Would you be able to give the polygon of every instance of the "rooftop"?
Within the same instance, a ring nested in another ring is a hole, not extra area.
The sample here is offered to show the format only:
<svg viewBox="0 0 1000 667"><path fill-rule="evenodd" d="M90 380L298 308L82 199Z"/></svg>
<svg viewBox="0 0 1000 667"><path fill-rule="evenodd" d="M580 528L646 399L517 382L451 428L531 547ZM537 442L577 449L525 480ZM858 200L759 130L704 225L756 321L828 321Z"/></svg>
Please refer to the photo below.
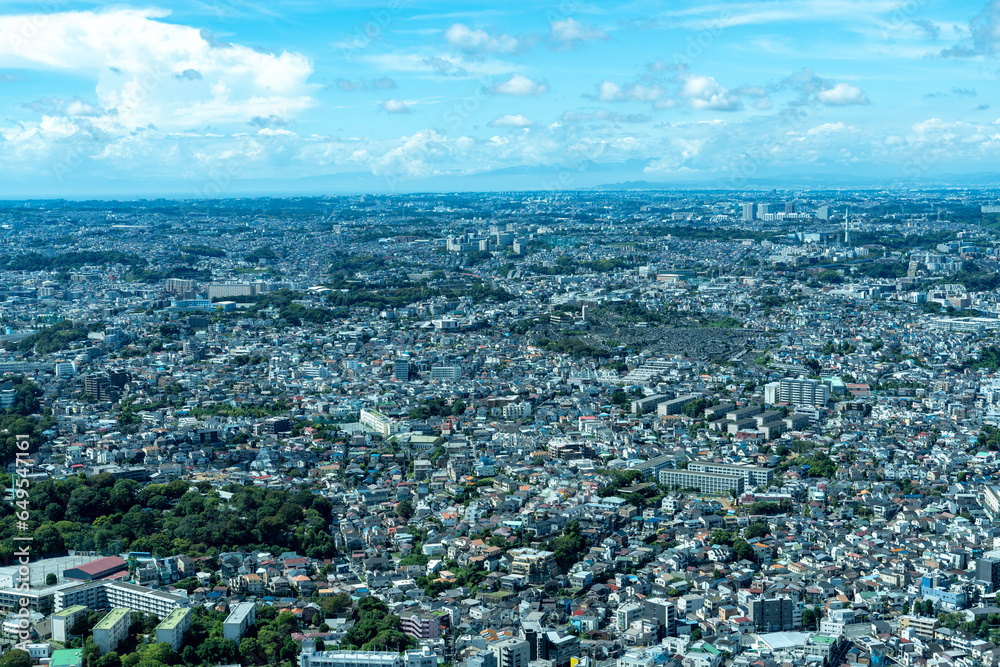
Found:
<svg viewBox="0 0 1000 667"><path fill-rule="evenodd" d="M110 630L124 617L129 615L131 610L127 608L114 608L95 625L94 630Z"/></svg>
<svg viewBox="0 0 1000 667"><path fill-rule="evenodd" d="M188 607L179 607L172 610L156 627L157 630L173 630L193 611Z"/></svg>

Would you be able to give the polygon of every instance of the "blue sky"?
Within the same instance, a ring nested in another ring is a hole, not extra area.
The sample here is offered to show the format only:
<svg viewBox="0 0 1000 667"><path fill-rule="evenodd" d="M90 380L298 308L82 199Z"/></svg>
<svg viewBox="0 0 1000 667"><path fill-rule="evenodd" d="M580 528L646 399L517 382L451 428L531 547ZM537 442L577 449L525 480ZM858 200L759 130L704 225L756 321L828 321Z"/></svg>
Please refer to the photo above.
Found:
<svg viewBox="0 0 1000 667"><path fill-rule="evenodd" d="M205 197L271 191L335 192L527 188L560 189L639 179L663 183L712 182L738 188L758 178L792 174L874 177L913 181L948 174L998 171L1000 152L1000 3L912 0L763 0L748 2L601 2L521 3L508 10L486 2L280 2L188 0L166 3L0 2L0 195L173 194Z"/></svg>

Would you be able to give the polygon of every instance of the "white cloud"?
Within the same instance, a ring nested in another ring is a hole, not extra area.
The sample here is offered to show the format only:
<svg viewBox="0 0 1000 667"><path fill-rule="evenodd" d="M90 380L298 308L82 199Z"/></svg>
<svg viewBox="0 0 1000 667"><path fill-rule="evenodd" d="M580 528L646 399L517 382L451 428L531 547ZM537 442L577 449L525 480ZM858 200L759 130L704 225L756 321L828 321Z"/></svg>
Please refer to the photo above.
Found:
<svg viewBox="0 0 1000 667"><path fill-rule="evenodd" d="M414 112L405 102L392 98L380 102L380 108L387 113L394 114L409 114Z"/></svg>
<svg viewBox="0 0 1000 667"><path fill-rule="evenodd" d="M444 37L451 46L468 55L480 55L484 53L499 54L507 54L517 52L521 48L516 38L506 34L494 36L481 29L473 29L461 23L455 23L445 30Z"/></svg>
<svg viewBox="0 0 1000 667"><path fill-rule="evenodd" d="M738 97L717 82L713 77L701 75L685 75L681 78L682 84L679 96L684 99L693 110L708 110L731 111L741 109L742 105Z"/></svg>
<svg viewBox="0 0 1000 667"><path fill-rule="evenodd" d="M598 98L599 100L608 102L619 101L625 98L624 92L621 86L617 83L610 79L606 79L599 85Z"/></svg>
<svg viewBox="0 0 1000 667"><path fill-rule="evenodd" d="M96 78L97 104L105 111L104 125L131 129L152 125L165 129L227 123L244 123L255 117L292 116L315 104L311 94L316 87L306 82L314 69L308 58L294 53L266 53L238 44L218 42L211 34L192 27L161 22L168 12L160 10L115 9L100 11L65 12L42 15L0 16L0 66L71 71Z"/></svg>
<svg viewBox="0 0 1000 667"><path fill-rule="evenodd" d="M602 30L581 23L570 17L565 19L553 21L550 28L549 39L557 43L561 48L570 49L575 47L577 43L595 41L608 39L607 34Z"/></svg>
<svg viewBox="0 0 1000 667"><path fill-rule="evenodd" d="M507 81L497 84L492 89L494 93L515 96L537 96L545 93L548 89L547 83L537 82L519 73L514 73Z"/></svg>
<svg viewBox="0 0 1000 667"><path fill-rule="evenodd" d="M817 92L817 98L821 103L832 106L862 105L866 105L870 103L866 94L859 88L851 84L845 82L841 82L828 89Z"/></svg>
<svg viewBox="0 0 1000 667"><path fill-rule="evenodd" d="M497 117L487 125L494 127L525 128L533 126L534 122L529 119L525 116L521 114L508 114Z"/></svg>

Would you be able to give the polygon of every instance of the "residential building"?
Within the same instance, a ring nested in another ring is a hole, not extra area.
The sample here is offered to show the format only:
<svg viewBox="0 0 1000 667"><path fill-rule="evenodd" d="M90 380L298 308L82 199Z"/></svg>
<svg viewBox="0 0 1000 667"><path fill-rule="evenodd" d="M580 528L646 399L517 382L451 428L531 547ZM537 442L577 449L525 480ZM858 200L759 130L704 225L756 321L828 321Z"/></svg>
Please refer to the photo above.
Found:
<svg viewBox="0 0 1000 667"><path fill-rule="evenodd" d="M131 611L127 608L114 608L95 625L93 631L93 639L100 651L101 656L115 650L120 642L127 637L131 621Z"/></svg>

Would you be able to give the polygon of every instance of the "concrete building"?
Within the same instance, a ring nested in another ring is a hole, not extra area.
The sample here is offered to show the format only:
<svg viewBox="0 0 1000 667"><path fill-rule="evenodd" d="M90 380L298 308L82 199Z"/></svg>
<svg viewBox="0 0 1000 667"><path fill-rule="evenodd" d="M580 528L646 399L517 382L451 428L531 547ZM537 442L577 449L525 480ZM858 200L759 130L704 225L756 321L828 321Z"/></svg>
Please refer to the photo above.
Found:
<svg viewBox="0 0 1000 667"><path fill-rule="evenodd" d="M538 550L530 548L510 549L508 553L513 559L510 568L512 574L525 577L529 584L543 583L558 569L555 560L555 553L550 551Z"/></svg>
<svg viewBox="0 0 1000 667"><path fill-rule="evenodd" d="M237 642L246 634L247 630L255 624L255 611L256 607L255 603L249 602L237 603L230 611L230 615L225 619L223 625L224 639L230 639Z"/></svg>
<svg viewBox="0 0 1000 667"><path fill-rule="evenodd" d="M676 610L674 603L664 598L648 598L643 601L644 610L643 614L644 618L653 622L662 627L664 636L673 636L676 631L676 621L677 617Z"/></svg>
<svg viewBox="0 0 1000 667"><path fill-rule="evenodd" d="M155 628L155 634L157 643L162 642L168 643L175 651L179 651L183 642L183 634L191 627L193 612L190 607L180 607L171 611Z"/></svg>
<svg viewBox="0 0 1000 667"><path fill-rule="evenodd" d="M726 494L733 490L741 494L745 488L745 481L743 475L731 475L684 470L664 469L659 472L658 477L659 482L669 488L678 488L682 489L695 488L704 493Z"/></svg>
<svg viewBox="0 0 1000 667"><path fill-rule="evenodd" d="M127 636L131 621L131 611L127 608L114 608L95 625L93 631L93 639L100 651L101 655L114 651L119 643Z"/></svg>
<svg viewBox="0 0 1000 667"><path fill-rule="evenodd" d="M1000 583L1000 559L989 557L985 557L977 560L976 565L976 579L979 581L989 583L993 591L996 591Z"/></svg>
<svg viewBox="0 0 1000 667"><path fill-rule="evenodd" d="M315 647L315 640L307 639L302 642L302 651L299 657L299 667L437 667L437 655L428 647L407 651L403 654L392 651L324 651L316 652ZM485 667L498 667L494 664Z"/></svg>
<svg viewBox="0 0 1000 667"><path fill-rule="evenodd" d="M778 382L765 384L764 399L766 404L785 403L796 406L825 406L830 398L830 389L828 385L817 381L803 378L784 378Z"/></svg>
<svg viewBox="0 0 1000 667"><path fill-rule="evenodd" d="M750 465L717 463L703 460L689 462L688 470L699 472L704 472L725 475L743 475L746 487L769 486L773 478L773 469Z"/></svg>
<svg viewBox="0 0 1000 667"><path fill-rule="evenodd" d="M380 434L384 437L389 437L399 431L399 425L397 421L390 418L377 410L364 408L360 411L359 422L365 427Z"/></svg>
<svg viewBox="0 0 1000 667"><path fill-rule="evenodd" d="M527 667L530 660L530 646L527 641L511 638L490 643L489 647L494 653L498 667Z"/></svg>
<svg viewBox="0 0 1000 667"><path fill-rule="evenodd" d="M67 641L70 633L77 622L87 616L88 608L81 605L76 605L51 614L51 622L52 640L63 643Z"/></svg>
<svg viewBox="0 0 1000 667"><path fill-rule="evenodd" d="M752 621L756 632L778 632L792 630L794 622L793 618L794 604L790 597L770 598L759 597L748 600L746 604L748 611L747 616Z"/></svg>

